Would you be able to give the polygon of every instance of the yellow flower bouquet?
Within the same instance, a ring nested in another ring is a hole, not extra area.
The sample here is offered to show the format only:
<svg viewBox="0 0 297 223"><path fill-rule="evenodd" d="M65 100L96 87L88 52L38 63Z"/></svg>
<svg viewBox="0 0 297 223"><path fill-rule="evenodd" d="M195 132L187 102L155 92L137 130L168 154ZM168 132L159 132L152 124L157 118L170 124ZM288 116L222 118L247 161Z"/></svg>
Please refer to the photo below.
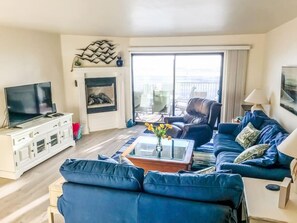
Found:
<svg viewBox="0 0 297 223"><path fill-rule="evenodd" d="M167 131L168 129L172 129L172 125L168 124L161 124L158 126L153 126L153 124L145 123L145 125L149 131L153 132L156 136L156 137L161 139L161 138L165 139L166 137L169 141L171 138L171 136L167 136Z"/></svg>
<svg viewBox="0 0 297 223"><path fill-rule="evenodd" d="M167 133L168 129L172 129L172 125L168 124L159 124L159 126L154 126L153 124L145 123L145 125L149 131L153 132L156 136L158 139L157 145L156 146L156 150L158 158L161 158L161 153L163 149L161 141L162 137L163 139L168 138L166 139L171 140L171 136L167 136Z"/></svg>

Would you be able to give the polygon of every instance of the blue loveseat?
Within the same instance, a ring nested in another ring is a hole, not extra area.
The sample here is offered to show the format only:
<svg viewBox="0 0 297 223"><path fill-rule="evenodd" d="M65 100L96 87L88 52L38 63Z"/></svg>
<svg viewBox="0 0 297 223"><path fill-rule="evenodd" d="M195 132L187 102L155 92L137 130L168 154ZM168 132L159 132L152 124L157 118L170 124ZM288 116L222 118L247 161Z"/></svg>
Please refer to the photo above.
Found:
<svg viewBox="0 0 297 223"><path fill-rule="evenodd" d="M58 208L60 212L64 217L66 223L115 223L119 222L136 223L178 223L182 222L193 223L201 222L208 223L217 223L224 222L232 223L239 222L237 212L240 211L240 206L242 198L243 184L241 177L237 174L215 174L200 175L189 173L180 174L176 173L149 172L144 177L144 170L135 166L119 164L96 160L66 160L59 170L67 182L63 184L63 194L58 200Z"/></svg>
<svg viewBox="0 0 297 223"><path fill-rule="evenodd" d="M290 177L290 163L293 159L283 154L277 150L277 146L289 135L276 120L269 118L263 111L254 111L253 113L247 112L240 124L224 123L219 124L218 133L214 138L214 151L216 158L216 167L217 171L228 170L233 173L237 173L243 176L248 177L276 180L282 181L286 177ZM255 144L268 144L271 146L266 151L262 157L246 161L240 164L233 163L236 157L244 150L235 140L236 137L240 132L250 121L256 129L262 130Z"/></svg>

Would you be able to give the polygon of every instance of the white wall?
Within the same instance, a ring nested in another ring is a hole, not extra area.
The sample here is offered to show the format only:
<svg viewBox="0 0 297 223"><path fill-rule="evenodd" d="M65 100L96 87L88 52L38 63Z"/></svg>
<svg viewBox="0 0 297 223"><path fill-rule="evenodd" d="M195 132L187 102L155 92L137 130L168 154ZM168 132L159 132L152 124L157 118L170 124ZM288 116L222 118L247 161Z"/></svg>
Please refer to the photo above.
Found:
<svg viewBox="0 0 297 223"><path fill-rule="evenodd" d="M183 37L160 37L138 38L123 38L91 36L61 35L61 41L62 53L64 72L65 88L67 111L75 112L74 119L78 122L78 99L77 90L74 85L75 77L74 73L70 72L73 59L76 53L78 53L77 49L82 48L86 46L93 41L105 39L112 40L113 42L118 44L118 49L124 53L123 57L127 72L125 80L126 100L126 120L130 119L132 114L131 99L131 84L130 69L129 54L128 52L130 47L147 46L190 46L197 45L195 46L216 45L252 45L250 52L248 68L247 83L246 90L249 94L254 88L258 88L262 86L262 82L264 46L265 35L258 34L256 35L238 35L216 36Z"/></svg>
<svg viewBox="0 0 297 223"><path fill-rule="evenodd" d="M6 108L4 96L4 87L28 84L39 82L52 81L52 86L53 100L57 105L58 110L64 111L64 92L63 77L61 53L60 42L60 38L58 34L47 33L43 32L21 29L10 28L4 27L0 27L0 121L0 126L3 123L5 107Z"/></svg>
<svg viewBox="0 0 297 223"><path fill-rule="evenodd" d="M81 48L85 48L87 46L92 42L99 40L104 40L102 39L111 40L115 44L117 44L117 48L116 50L121 52L124 60L124 66L128 66L129 61L127 60L128 56L128 39L126 38L107 37L97 36L90 36L68 35L61 35L61 43L63 64L65 85L65 91L67 111L74 113L74 121L79 121L79 102L78 89L74 83L76 78L74 72L70 72L75 54L80 53L77 49ZM127 115L130 113L131 109L129 106L131 106L131 94L129 94L130 88L126 86L130 86L130 81L129 72L126 72L125 78L126 103L126 119L128 118ZM114 60L111 64L107 65L102 63L97 66L116 66Z"/></svg>
<svg viewBox="0 0 297 223"><path fill-rule="evenodd" d="M285 109L280 106L280 94L281 72L281 67L287 65L292 65L297 66L297 18L267 33L266 38L266 47L264 73L264 80L263 84L268 95L271 99L271 115L275 118L290 132L297 128L297 116L291 113Z"/></svg>

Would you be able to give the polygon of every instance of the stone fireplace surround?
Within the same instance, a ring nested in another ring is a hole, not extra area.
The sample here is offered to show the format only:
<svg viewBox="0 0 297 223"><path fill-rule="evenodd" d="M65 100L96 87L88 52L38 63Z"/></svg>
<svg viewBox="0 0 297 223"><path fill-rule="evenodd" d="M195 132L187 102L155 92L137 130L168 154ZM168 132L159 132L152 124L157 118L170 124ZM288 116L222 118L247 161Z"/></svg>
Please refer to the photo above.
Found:
<svg viewBox="0 0 297 223"><path fill-rule="evenodd" d="M76 77L78 90L79 100L79 116L80 122L83 127L83 134L88 134L92 132L109 129L118 128L125 128L125 95L124 82L125 68L121 67L91 67L89 68L75 68L74 71ZM115 77L116 79L117 110L113 111L103 112L91 114L87 114L87 100L85 82L85 78L103 78L105 77Z"/></svg>

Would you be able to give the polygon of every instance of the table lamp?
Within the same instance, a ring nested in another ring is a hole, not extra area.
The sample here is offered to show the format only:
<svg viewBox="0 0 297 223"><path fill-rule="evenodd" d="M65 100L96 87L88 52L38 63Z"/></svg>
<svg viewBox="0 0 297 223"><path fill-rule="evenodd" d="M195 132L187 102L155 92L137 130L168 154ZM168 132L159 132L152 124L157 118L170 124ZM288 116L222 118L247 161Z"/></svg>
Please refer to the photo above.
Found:
<svg viewBox="0 0 297 223"><path fill-rule="evenodd" d="M254 104L251 109L252 112L256 110L263 110L263 108L261 104L267 104L268 102L267 98L264 91L260 89L254 89L247 97L244 101L250 103Z"/></svg>
<svg viewBox="0 0 297 223"><path fill-rule="evenodd" d="M279 151L289 156L294 158L291 163L290 165L291 173L293 181L293 189L296 194L297 192L297 158L297 129L295 129L277 148Z"/></svg>

